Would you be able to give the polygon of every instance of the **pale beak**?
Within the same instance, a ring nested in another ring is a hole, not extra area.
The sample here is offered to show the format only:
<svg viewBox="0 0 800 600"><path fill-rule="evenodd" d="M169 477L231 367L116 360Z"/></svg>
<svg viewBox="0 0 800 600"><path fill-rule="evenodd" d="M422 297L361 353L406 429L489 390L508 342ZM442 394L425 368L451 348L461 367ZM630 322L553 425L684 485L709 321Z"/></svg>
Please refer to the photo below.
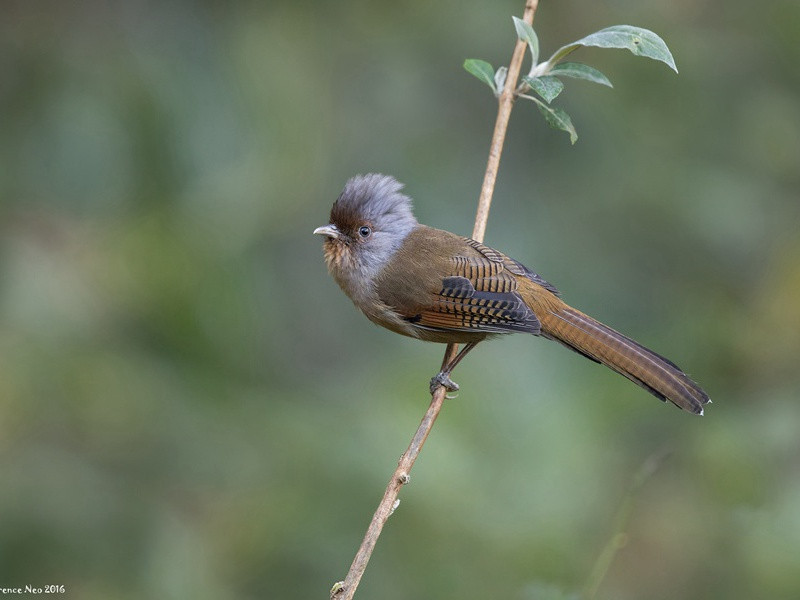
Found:
<svg viewBox="0 0 800 600"><path fill-rule="evenodd" d="M340 237L340 233L337 227L332 224L327 225L316 228L313 232L313 234L318 235L322 235L326 236L330 238L337 239Z"/></svg>

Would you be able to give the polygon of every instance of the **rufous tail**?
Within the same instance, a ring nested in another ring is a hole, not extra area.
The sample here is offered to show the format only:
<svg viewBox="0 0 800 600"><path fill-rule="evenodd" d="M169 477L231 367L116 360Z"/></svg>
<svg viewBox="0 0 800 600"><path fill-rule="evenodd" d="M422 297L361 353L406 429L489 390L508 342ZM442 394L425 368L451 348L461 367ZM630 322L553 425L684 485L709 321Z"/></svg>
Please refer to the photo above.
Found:
<svg viewBox="0 0 800 600"><path fill-rule="evenodd" d="M668 400L680 408L696 414L703 414L703 406L710 401L708 395L688 376L677 365L598 321L555 298L535 312L542 325L542 335L560 342L594 361L604 364L638 384L663 401Z"/></svg>

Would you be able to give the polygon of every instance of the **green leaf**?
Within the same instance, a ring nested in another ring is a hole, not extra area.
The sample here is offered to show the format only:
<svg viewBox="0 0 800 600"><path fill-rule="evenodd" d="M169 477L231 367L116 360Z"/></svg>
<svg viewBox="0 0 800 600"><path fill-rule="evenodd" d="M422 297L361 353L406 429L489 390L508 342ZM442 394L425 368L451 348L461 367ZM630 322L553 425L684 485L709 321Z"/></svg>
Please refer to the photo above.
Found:
<svg viewBox="0 0 800 600"><path fill-rule="evenodd" d="M531 89L544 99L548 104L560 94L565 85L556 77L547 75L549 76L534 77L524 76L523 81L529 85Z"/></svg>
<svg viewBox="0 0 800 600"><path fill-rule="evenodd" d="M541 103L537 103L537 106L547 122L550 126L556 129L562 130L568 133L570 137L571 145L577 141L578 136L569 116L563 109L550 107Z"/></svg>
<svg viewBox="0 0 800 600"><path fill-rule="evenodd" d="M528 44L532 57L532 61L533 65L536 65L539 57L539 44L537 36L531 25L515 16L513 16L514 25L519 39L524 41Z"/></svg>
<svg viewBox="0 0 800 600"><path fill-rule="evenodd" d="M661 61L668 65L677 73L678 71L672 55L663 39L650 30L627 25L619 25L610 27L589 35L576 43L587 46L618 48L627 48L635 55L642 56Z"/></svg>
<svg viewBox="0 0 800 600"><path fill-rule="evenodd" d="M664 62L677 73L678 71L673 58L665 42L655 33L646 29L625 25L616 25L591 34L557 50L547 62L551 66L556 64L573 51L582 46L591 46L595 47L629 49L633 54L646 57Z"/></svg>
<svg viewBox="0 0 800 600"><path fill-rule="evenodd" d="M550 74L569 77L586 80L611 87L613 86L607 77L603 73L596 69L585 64L573 62L566 62L554 66L550 71Z"/></svg>
<svg viewBox="0 0 800 600"><path fill-rule="evenodd" d="M577 133L568 114L560 108L554 108L549 106L534 96L520 94L519 97L533 101L535 103L549 125L554 128L562 130L568 133L572 144L576 142L578 138Z"/></svg>
<svg viewBox="0 0 800 600"><path fill-rule="evenodd" d="M463 65L464 69L474 76L488 85L494 92L496 96L498 92L495 83L494 74L494 70L491 64L485 61L478 59L466 59Z"/></svg>

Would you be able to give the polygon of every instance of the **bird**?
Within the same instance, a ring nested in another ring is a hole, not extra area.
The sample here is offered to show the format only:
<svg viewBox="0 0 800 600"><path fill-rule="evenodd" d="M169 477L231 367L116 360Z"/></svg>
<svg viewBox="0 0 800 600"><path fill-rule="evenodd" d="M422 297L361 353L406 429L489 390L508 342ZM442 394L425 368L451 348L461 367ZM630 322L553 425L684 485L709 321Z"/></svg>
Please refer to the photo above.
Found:
<svg viewBox="0 0 800 600"><path fill-rule="evenodd" d="M459 389L450 377L454 368L480 341L512 333L526 333L554 340L595 362L604 364L659 398L689 412L702 415L704 405L711 402L707 393L673 362L567 304L555 287L522 263L474 239L420 224L414 216L411 199L402 192L404 186L391 176L373 173L351 177L331 208L329 223L314 230L314 234L322 236L324 260L333 279L369 320L393 332L428 342L465 344L461 350L431 381L431 391L441 384L450 392Z"/></svg>

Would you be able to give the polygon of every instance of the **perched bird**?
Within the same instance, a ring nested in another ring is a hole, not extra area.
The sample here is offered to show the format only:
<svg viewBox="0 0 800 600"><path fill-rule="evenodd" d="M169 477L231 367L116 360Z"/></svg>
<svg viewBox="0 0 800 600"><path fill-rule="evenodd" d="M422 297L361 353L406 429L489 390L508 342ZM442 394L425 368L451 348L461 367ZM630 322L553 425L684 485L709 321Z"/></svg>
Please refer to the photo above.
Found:
<svg viewBox="0 0 800 600"><path fill-rule="evenodd" d="M370 174L351 178L331 208L330 223L316 229L313 233L324 236L324 256L328 269L341 288L370 320L392 331L426 341L466 344L458 355L431 380L431 389L440 384L453 391L459 387L448 377L457 363L479 342L494 336L519 332L528 333L555 340L595 362L602 363L646 389L656 397L696 414L703 414L703 405L710 401L706 393L674 363L563 302L556 288L523 264L475 240L419 224L413 214L410 198L400 192L403 186L389 175Z"/></svg>

